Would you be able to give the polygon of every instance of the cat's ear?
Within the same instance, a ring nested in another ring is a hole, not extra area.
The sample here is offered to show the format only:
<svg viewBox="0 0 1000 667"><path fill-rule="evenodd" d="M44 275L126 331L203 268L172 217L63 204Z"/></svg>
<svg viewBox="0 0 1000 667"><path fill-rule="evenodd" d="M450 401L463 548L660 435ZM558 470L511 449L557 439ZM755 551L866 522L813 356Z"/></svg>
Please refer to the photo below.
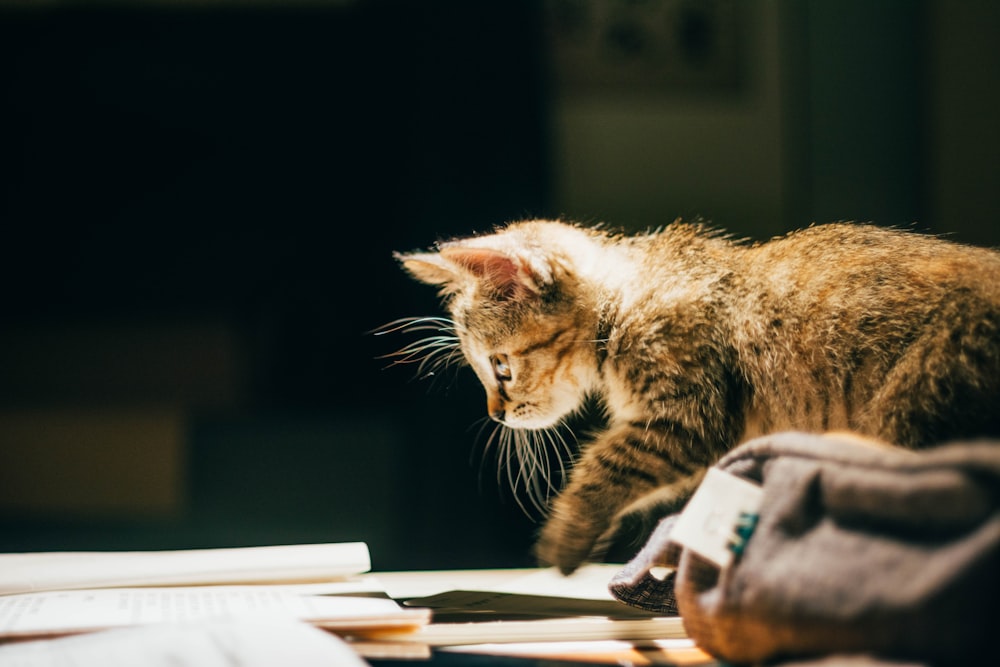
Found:
<svg viewBox="0 0 1000 667"><path fill-rule="evenodd" d="M395 253L394 256L413 277L423 283L440 286L443 295L459 291L471 279L479 282L497 296L506 299L513 299L538 293L545 274L531 267L524 258L510 255L498 249L468 246L457 243L445 246L438 252L414 253L409 254Z"/></svg>
<svg viewBox="0 0 1000 667"><path fill-rule="evenodd" d="M409 254L395 253L394 256L411 275L419 281L427 284L448 286L454 284L459 277L455 265L444 258L438 253L415 253Z"/></svg>
<svg viewBox="0 0 1000 667"><path fill-rule="evenodd" d="M507 298L514 298L537 293L538 289L538 282L529 266L520 258L511 256L499 250L491 248L452 245L443 247L440 252L441 257L455 264L468 272L498 295Z"/></svg>

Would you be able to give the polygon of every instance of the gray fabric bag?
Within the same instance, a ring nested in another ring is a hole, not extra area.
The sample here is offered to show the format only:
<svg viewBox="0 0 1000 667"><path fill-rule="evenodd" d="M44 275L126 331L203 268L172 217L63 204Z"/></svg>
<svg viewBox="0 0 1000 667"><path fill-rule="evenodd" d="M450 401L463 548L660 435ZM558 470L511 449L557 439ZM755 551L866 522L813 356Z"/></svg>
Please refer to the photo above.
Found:
<svg viewBox="0 0 1000 667"><path fill-rule="evenodd" d="M825 661L838 654L853 664L956 664L1000 664L1000 447L990 442L950 444L919 452L897 449L848 436L783 433L750 441L727 454L715 467L761 486L763 494L754 529L744 535L732 565L723 569L670 539L678 515L663 520L642 550L611 583L612 594L629 604L669 614L679 612L690 636L711 655L737 664L786 660ZM669 577L659 579L650 570L664 565L675 569Z"/></svg>

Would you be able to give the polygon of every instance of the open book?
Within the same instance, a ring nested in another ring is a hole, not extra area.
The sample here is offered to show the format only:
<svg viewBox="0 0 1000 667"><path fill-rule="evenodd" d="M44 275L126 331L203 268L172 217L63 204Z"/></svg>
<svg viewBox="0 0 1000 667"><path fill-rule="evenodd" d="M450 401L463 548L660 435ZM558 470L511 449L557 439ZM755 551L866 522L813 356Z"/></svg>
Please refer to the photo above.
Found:
<svg viewBox="0 0 1000 667"><path fill-rule="evenodd" d="M430 612L425 609L404 609L388 597L371 595L380 592L376 581L357 577L370 569L369 549L362 543L345 543L242 548L145 552L0 554L0 639L52 636L168 622L195 622L219 618L276 618L295 619L337 632L379 631L392 634L410 632L429 622Z"/></svg>

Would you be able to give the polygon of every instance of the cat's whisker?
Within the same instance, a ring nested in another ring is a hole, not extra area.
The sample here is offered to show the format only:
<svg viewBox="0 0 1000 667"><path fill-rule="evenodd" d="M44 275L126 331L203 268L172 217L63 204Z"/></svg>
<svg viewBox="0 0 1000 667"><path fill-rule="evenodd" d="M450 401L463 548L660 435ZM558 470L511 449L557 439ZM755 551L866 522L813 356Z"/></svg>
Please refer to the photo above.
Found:
<svg viewBox="0 0 1000 667"><path fill-rule="evenodd" d="M525 515L531 517L532 513L524 503L518 490L524 479L524 469L520 454L522 448L521 443L525 432L501 426L500 447L498 454L497 482L500 484L504 476L516 503Z"/></svg>
<svg viewBox="0 0 1000 667"><path fill-rule="evenodd" d="M497 465L496 480L499 487L502 483L504 472L509 473L508 441L510 436L508 430L502 426L498 426L494 433L499 433L499 437L497 441L497 454L496 452Z"/></svg>
<svg viewBox="0 0 1000 667"><path fill-rule="evenodd" d="M418 371L422 370L422 366L427 364L427 360L445 352L432 349L431 350L419 352L415 351L409 353L405 355L400 355L398 359L393 359L391 366L418 363Z"/></svg>
<svg viewBox="0 0 1000 667"><path fill-rule="evenodd" d="M562 484L566 477L566 469L565 458L572 455L572 451L567 443L562 433L559 430L553 429L549 432L550 441L553 449L553 457L556 463L559 478L555 478L555 471L549 468L549 493L552 495L557 495L561 489Z"/></svg>
<svg viewBox="0 0 1000 667"><path fill-rule="evenodd" d="M474 426L478 425L478 429L476 431L475 441L481 441L486 428L492 425L493 429L488 439L484 442L483 451L485 454L488 449L491 442L495 436L495 431L501 426L490 420L488 416L483 416L475 421L470 427L470 431Z"/></svg>
<svg viewBox="0 0 1000 667"><path fill-rule="evenodd" d="M516 452L519 464L517 477L520 484L524 489L529 500L532 498L532 486L534 482L537 464L532 436L532 432L528 431L518 431L518 436L516 440L517 447Z"/></svg>
<svg viewBox="0 0 1000 667"><path fill-rule="evenodd" d="M532 493L535 507L543 517L547 512L548 501L553 489L553 481L551 475L551 460L549 451L552 441L552 436L549 428L539 432L538 452L539 464L534 480Z"/></svg>
<svg viewBox="0 0 1000 667"><path fill-rule="evenodd" d="M464 359L461 349L461 341L455 333L455 322L450 318L434 316L400 318L375 329L372 333L379 335L391 333L403 333L407 334L424 331L433 331L438 334L423 337L409 343L398 350L378 357L392 361L386 368L398 365L417 364L417 376L422 379L432 377L450 366L461 364Z"/></svg>
<svg viewBox="0 0 1000 667"><path fill-rule="evenodd" d="M414 317L407 317L398 319L376 328L367 333L378 336L398 332L408 332L428 330L435 330L443 332L455 332L454 321L448 317L428 316L418 316Z"/></svg>
<svg viewBox="0 0 1000 667"><path fill-rule="evenodd" d="M544 475L540 458L538 443L536 439L537 431L525 431L521 440L518 454L521 459L521 472L524 480L523 482L526 494L533 507L538 508L538 498L541 480Z"/></svg>
<svg viewBox="0 0 1000 667"><path fill-rule="evenodd" d="M522 456L523 443L524 435L522 431L516 430L511 430L511 449L509 453L514 460L508 463L508 469L514 471L514 477L511 488L516 494L520 484L524 483L525 475L525 469L524 460Z"/></svg>
<svg viewBox="0 0 1000 667"><path fill-rule="evenodd" d="M417 368L418 374L422 377L429 377L455 363L458 359L454 354L454 348L441 347L441 348L434 349L421 359Z"/></svg>
<svg viewBox="0 0 1000 667"><path fill-rule="evenodd" d="M523 503L520 494L517 493L518 483L521 478L522 468L518 454L518 450L517 439L520 434L519 431L504 427L502 440L503 444L503 466L506 471L506 478L516 502L523 512L530 515Z"/></svg>
<svg viewBox="0 0 1000 667"><path fill-rule="evenodd" d="M499 451L498 468L498 484L502 484L506 476L506 485L512 488L515 488L514 468L511 461L512 441L513 436L511 431L502 428L501 443L501 447Z"/></svg>
<svg viewBox="0 0 1000 667"><path fill-rule="evenodd" d="M545 507L545 514L547 515L552 497L556 496L561 489L563 480L565 477L565 470L558 443L563 438L556 429L550 429L547 434L547 438L551 444L551 452L547 454L546 461L546 484L544 501ZM550 458L555 460L555 467L550 462Z"/></svg>
<svg viewBox="0 0 1000 667"><path fill-rule="evenodd" d="M432 371L439 371L447 368L461 365L464 361L464 356L458 345L453 348L442 348L439 352L435 353L431 368Z"/></svg>
<svg viewBox="0 0 1000 667"><path fill-rule="evenodd" d="M500 433L503 428L501 424L493 424L493 427L483 446L483 455L480 463L479 480L482 485L483 474L487 454L499 437L503 437ZM487 416L480 420L482 424L479 429L477 435L477 439L481 438L484 430L492 423ZM499 485L499 474L497 481Z"/></svg>
<svg viewBox="0 0 1000 667"><path fill-rule="evenodd" d="M561 423L555 427L536 430L520 430L503 427L499 437L497 479L498 484L505 482L513 494L518 505L527 517L534 519L547 516L551 498L558 493L566 473L565 460L573 452L559 428L566 426ZM497 436L496 428L487 442L487 449Z"/></svg>
<svg viewBox="0 0 1000 667"><path fill-rule="evenodd" d="M560 431L553 429L550 436L553 444L554 457L558 467L558 472L561 478L565 477L565 467L564 456L570 456L572 452Z"/></svg>
<svg viewBox="0 0 1000 667"><path fill-rule="evenodd" d="M428 377L447 367L461 362L463 356L461 352L459 338L450 336L432 336L415 341L394 352L384 355L380 358L392 360L388 367L417 363L417 374L422 377Z"/></svg>
<svg viewBox="0 0 1000 667"><path fill-rule="evenodd" d="M552 433L558 441L558 446L557 448L560 453L559 459L561 472L564 472L564 458L572 460L575 452L574 447L569 444L563 434L565 431L576 443L576 437L572 430L568 425L565 420L560 420L556 428L552 429Z"/></svg>
<svg viewBox="0 0 1000 667"><path fill-rule="evenodd" d="M453 337L437 336L439 337L428 337L410 343L396 351L382 356L381 358L398 357L410 358L418 356L428 351L433 351L437 349L451 349L458 347L459 343L458 339Z"/></svg>
<svg viewBox="0 0 1000 667"><path fill-rule="evenodd" d="M527 460L526 465L522 465L519 477L523 477L523 483L528 501L537 514L544 515L542 502L540 500L540 484L542 475L541 466L541 461L539 457L536 437L537 431L523 431L519 453L527 453ZM522 508L528 516L532 516L522 504Z"/></svg>

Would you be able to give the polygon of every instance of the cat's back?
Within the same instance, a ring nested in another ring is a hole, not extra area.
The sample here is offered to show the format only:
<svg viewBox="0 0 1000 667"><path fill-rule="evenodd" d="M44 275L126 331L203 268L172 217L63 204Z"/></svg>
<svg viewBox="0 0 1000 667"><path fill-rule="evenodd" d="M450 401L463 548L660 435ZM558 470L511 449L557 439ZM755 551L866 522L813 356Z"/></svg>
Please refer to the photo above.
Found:
<svg viewBox="0 0 1000 667"><path fill-rule="evenodd" d="M815 430L850 428L900 444L920 446L958 437L1000 435L1000 419L993 416L1000 391L1000 253L911 232L860 225L837 224L814 227L747 249L743 270L749 286L733 304L733 340L755 394L747 426L749 434L789 428Z"/></svg>
<svg viewBox="0 0 1000 667"><path fill-rule="evenodd" d="M766 289L799 300L831 298L839 294L862 299L867 296L899 303L914 300L924 304L974 295L1000 306L1000 251L960 244L937 237L909 231L856 224L838 223L810 227L753 247L748 250L748 272L758 277Z"/></svg>

